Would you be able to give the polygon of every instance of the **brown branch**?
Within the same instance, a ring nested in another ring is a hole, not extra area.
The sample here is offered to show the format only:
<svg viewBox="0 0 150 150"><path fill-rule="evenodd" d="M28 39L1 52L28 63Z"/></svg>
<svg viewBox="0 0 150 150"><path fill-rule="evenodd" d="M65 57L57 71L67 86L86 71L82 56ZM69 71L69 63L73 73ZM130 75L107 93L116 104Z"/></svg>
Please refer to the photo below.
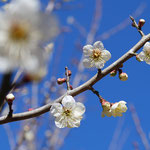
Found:
<svg viewBox="0 0 150 150"><path fill-rule="evenodd" d="M119 68L121 64L122 64L132 57L134 56L132 54L138 51L146 42L150 40L150 34L143 36L141 40L126 53L121 57L105 69L103 71L99 72L94 76L86 82L78 87L74 89L67 92L70 95L75 96L85 91L90 89L90 87L94 85L96 83L101 79L111 72L111 71ZM10 122L16 121L23 120L39 116L49 111L50 107L51 107L52 103L49 103L45 105L34 110L27 112L15 114L13 114L11 118L9 118L6 116L4 116L0 117L0 124L4 124ZM55 100L54 102L61 102L62 98L67 94L64 94L64 95Z"/></svg>

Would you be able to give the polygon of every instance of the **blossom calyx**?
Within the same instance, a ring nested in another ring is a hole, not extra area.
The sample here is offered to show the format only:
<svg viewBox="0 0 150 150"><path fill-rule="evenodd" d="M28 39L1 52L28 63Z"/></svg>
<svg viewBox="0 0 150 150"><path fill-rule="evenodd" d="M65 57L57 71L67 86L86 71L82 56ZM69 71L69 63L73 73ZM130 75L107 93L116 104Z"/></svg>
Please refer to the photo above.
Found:
<svg viewBox="0 0 150 150"><path fill-rule="evenodd" d="M118 71L114 70L110 72L110 76L112 77L116 76L117 72Z"/></svg>
<svg viewBox="0 0 150 150"><path fill-rule="evenodd" d="M128 79L128 75L127 74L122 72L122 73L119 74L119 79L122 81L126 81Z"/></svg>

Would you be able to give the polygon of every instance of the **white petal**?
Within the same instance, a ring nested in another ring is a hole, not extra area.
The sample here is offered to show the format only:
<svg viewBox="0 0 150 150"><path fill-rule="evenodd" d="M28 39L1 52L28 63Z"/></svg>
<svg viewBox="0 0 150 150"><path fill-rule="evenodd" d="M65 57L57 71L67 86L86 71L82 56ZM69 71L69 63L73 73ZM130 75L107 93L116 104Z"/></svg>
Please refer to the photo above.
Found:
<svg viewBox="0 0 150 150"><path fill-rule="evenodd" d="M85 107L82 103L78 102L77 101L76 105L72 111L72 112L75 117L79 117L83 115L85 111Z"/></svg>
<svg viewBox="0 0 150 150"><path fill-rule="evenodd" d="M104 61L99 61L101 62L96 62L95 65L96 68L99 69L103 68L104 66Z"/></svg>
<svg viewBox="0 0 150 150"><path fill-rule="evenodd" d="M150 59L146 59L145 62L150 65Z"/></svg>
<svg viewBox="0 0 150 150"><path fill-rule="evenodd" d="M122 104L126 104L126 102L124 101L120 101L117 103Z"/></svg>
<svg viewBox="0 0 150 150"><path fill-rule="evenodd" d="M150 42L146 42L144 45L143 50L144 52L149 51L150 51Z"/></svg>
<svg viewBox="0 0 150 150"><path fill-rule="evenodd" d="M69 95L65 96L62 100L62 103L63 107L70 110L74 108L75 106L75 101L73 97Z"/></svg>
<svg viewBox="0 0 150 150"><path fill-rule="evenodd" d="M81 126L80 125L81 118L80 120L80 118L70 117L69 117L67 121L68 125L67 123L67 127L72 128Z"/></svg>
<svg viewBox="0 0 150 150"><path fill-rule="evenodd" d="M0 57L0 72L4 73L7 72L12 71L10 70L14 69L14 65L12 61L7 59L8 58Z"/></svg>
<svg viewBox="0 0 150 150"><path fill-rule="evenodd" d="M142 53L141 51L138 55L138 58L142 61L144 61L146 56L145 54L146 53L142 51Z"/></svg>
<svg viewBox="0 0 150 150"><path fill-rule="evenodd" d="M119 103L116 103L111 106L111 111L113 111L117 108Z"/></svg>
<svg viewBox="0 0 150 150"><path fill-rule="evenodd" d="M86 58L85 59L84 57L83 62L84 67L89 68L91 68L91 63L90 59Z"/></svg>
<svg viewBox="0 0 150 150"><path fill-rule="evenodd" d="M59 103L54 103L51 107L50 111L51 113L54 117L58 117L62 115L63 111L62 105Z"/></svg>
<svg viewBox="0 0 150 150"><path fill-rule="evenodd" d="M64 116L60 116L55 119L55 124L58 128L62 128L67 127L67 118Z"/></svg>
<svg viewBox="0 0 150 150"><path fill-rule="evenodd" d="M104 48L103 43L100 41L98 41L94 43L94 48L99 48L97 49L103 50Z"/></svg>
<svg viewBox="0 0 150 150"><path fill-rule="evenodd" d="M22 11L27 10L28 10L27 13L30 11L35 12L39 10L40 10L40 5L39 1L35 0L13 0L12 3L9 4L6 8L6 10L10 12L11 13L20 13L18 12L22 13Z"/></svg>
<svg viewBox="0 0 150 150"><path fill-rule="evenodd" d="M111 57L111 53L109 51L105 50L103 50L101 54L101 57L106 61L108 61Z"/></svg>
<svg viewBox="0 0 150 150"><path fill-rule="evenodd" d="M87 45L83 47L83 52L85 56L90 56L92 54L93 50L93 46L91 45Z"/></svg>

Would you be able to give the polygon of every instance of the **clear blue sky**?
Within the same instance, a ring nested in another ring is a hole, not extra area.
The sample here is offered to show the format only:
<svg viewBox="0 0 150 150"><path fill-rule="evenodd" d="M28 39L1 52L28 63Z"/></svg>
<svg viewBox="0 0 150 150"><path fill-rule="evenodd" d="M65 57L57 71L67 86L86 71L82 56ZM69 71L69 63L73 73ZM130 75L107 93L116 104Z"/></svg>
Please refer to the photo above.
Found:
<svg viewBox="0 0 150 150"><path fill-rule="evenodd" d="M122 127L116 144L112 150L130 150L134 148L132 144L135 140L140 144L139 146L140 150L144 150L144 147L139 136L136 131L129 109L120 119L111 117L111 118L106 117L101 119L101 113L102 109L97 97L88 91L82 94L82 95L86 96L85 102L86 108L86 112L84 120L82 120L80 127L76 129L72 129L61 150L108 150L111 141L119 121ZM150 104L149 90L150 78L150 66L143 62L138 62L134 57L124 64L123 71L127 73L129 77L127 81L125 82L120 81L117 76L113 78L108 75L108 76L104 78L94 86L101 94L106 100L113 102L122 100L127 101L128 104L134 104L135 107L140 119L143 128L150 143L149 135L150 131L150 116L149 118L150 110L149 108ZM59 62L57 74L54 76L59 77L64 73L64 66L72 67L71 62L72 57L80 59L82 53L78 50L76 50L75 44L79 39L81 42L81 46L84 46L85 42L86 42L84 38L80 39L80 35L79 31L74 26L68 25L66 21L68 16L72 16L85 28L87 33L90 28L91 23L93 14L95 9L95 0L74 0L65 4L64 9L55 12L58 16L61 25L70 27L72 31L64 35L64 39L63 50L59 57ZM144 33L146 34L150 32L150 1L146 0L129 0L123 1L117 0L113 1L107 0L102 0L102 17L99 29L96 37L116 26L122 22L126 19L141 5L145 8L142 14L135 19L138 20L142 17L147 21L143 28ZM107 39L102 41L104 43L104 47L110 51L112 55L111 60L106 63L105 67L106 67L117 59L126 52L139 41L141 37L137 31L130 25L122 30L111 36ZM0 135L0 142L2 150L9 150L8 145L8 138L2 125L0 128L1 137ZM89 74L88 79L89 78L96 73L96 70L86 70L86 75ZM48 0L41 0L44 6ZM76 70L74 66L72 70L73 74L75 74ZM11 124L15 129L15 122ZM119 127L118 130L119 133Z"/></svg>

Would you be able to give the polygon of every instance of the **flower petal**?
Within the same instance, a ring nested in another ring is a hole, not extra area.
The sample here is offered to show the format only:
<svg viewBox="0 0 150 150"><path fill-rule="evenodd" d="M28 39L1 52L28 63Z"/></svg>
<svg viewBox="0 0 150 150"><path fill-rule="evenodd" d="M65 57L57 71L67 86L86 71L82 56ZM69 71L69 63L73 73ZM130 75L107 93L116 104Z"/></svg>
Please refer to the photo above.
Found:
<svg viewBox="0 0 150 150"><path fill-rule="evenodd" d="M148 60L145 60L146 63L150 65L150 59L146 59Z"/></svg>
<svg viewBox="0 0 150 150"><path fill-rule="evenodd" d="M83 62L84 67L89 68L91 68L91 63L90 59L86 58L85 59L84 57Z"/></svg>
<svg viewBox="0 0 150 150"><path fill-rule="evenodd" d="M111 57L111 53L109 51L105 50L103 50L101 54L101 57L106 61L108 61Z"/></svg>
<svg viewBox="0 0 150 150"><path fill-rule="evenodd" d="M74 116L74 117L78 117L82 116L85 112L85 107L82 103L78 102L77 101L76 105L72 111L72 112Z"/></svg>
<svg viewBox="0 0 150 150"><path fill-rule="evenodd" d="M63 112L63 108L61 104L59 103L55 103L51 106L50 110L51 114L55 117L57 117L61 116Z"/></svg>
<svg viewBox="0 0 150 150"><path fill-rule="evenodd" d="M122 101L117 102L120 104L126 104L128 102Z"/></svg>
<svg viewBox="0 0 150 150"><path fill-rule="evenodd" d="M97 49L103 50L104 48L104 46L102 42L100 41L96 41L98 42L95 42L93 46L95 47L93 48L99 48Z"/></svg>
<svg viewBox="0 0 150 150"><path fill-rule="evenodd" d="M101 62L96 62L95 65L96 68L99 69L103 68L104 66L104 61L99 61Z"/></svg>
<svg viewBox="0 0 150 150"><path fill-rule="evenodd" d="M73 97L69 95L65 96L62 100L62 104L64 108L70 110L74 108L75 106L75 101Z"/></svg>
<svg viewBox="0 0 150 150"><path fill-rule="evenodd" d="M140 52L138 55L139 60L140 58L140 61L144 61L146 56L145 52L141 51L143 52Z"/></svg>
<svg viewBox="0 0 150 150"><path fill-rule="evenodd" d="M70 128L79 127L80 125L81 118L69 117L67 121L67 127Z"/></svg>
<svg viewBox="0 0 150 150"><path fill-rule="evenodd" d="M150 42L146 42L144 45L143 50L145 52L150 51Z"/></svg>
<svg viewBox="0 0 150 150"><path fill-rule="evenodd" d="M116 103L112 105L111 108L112 111L116 111L115 110L118 106L119 103Z"/></svg>
<svg viewBox="0 0 150 150"><path fill-rule="evenodd" d="M93 46L91 45L87 45L83 47L83 52L85 56L90 56L92 54L93 50Z"/></svg>
<svg viewBox="0 0 150 150"><path fill-rule="evenodd" d="M67 118L66 117L61 115L62 116L57 117L55 120L55 124L58 128L62 128L67 127Z"/></svg>

